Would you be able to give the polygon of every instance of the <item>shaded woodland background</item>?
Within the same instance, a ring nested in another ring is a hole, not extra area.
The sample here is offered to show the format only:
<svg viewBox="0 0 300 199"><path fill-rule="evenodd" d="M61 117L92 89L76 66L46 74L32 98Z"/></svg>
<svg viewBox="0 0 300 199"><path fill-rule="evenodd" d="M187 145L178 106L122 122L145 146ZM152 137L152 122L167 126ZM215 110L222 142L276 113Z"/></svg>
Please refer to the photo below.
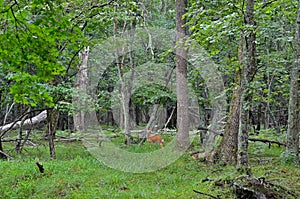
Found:
<svg viewBox="0 0 300 199"><path fill-rule="evenodd" d="M10 138L10 130L17 129L16 150L30 138L30 132L38 128L43 130L50 143L50 156L55 157L54 142L56 130L75 132L85 130L87 121L85 113L77 106L71 106L80 94L80 89L89 91L90 65L89 55L97 45L108 38L126 34L134 38L138 28L145 30L147 41L135 51L130 50L131 46L126 46L127 52L116 51L114 62L99 75L91 99L86 98L88 103L93 102L97 120L101 125L116 126L123 131L125 140L128 145L132 143L131 130L146 128L154 131L165 128L178 130L178 142L188 141L189 131L198 129L217 130L224 134L217 150L212 150L210 155L217 161L248 168L247 152L249 135L258 135L269 130L284 139L280 141L286 145L286 153L282 156L295 163L299 164L299 57L300 53L299 36L299 7L297 1L225 1L175 1L166 0L152 1L96 1L88 2L74 1L70 2L66 1L51 2L42 1L1 1L0 43L0 110L1 126L0 143L1 157L7 157L1 142ZM151 32L151 27L177 30L175 37L177 42L187 36L198 43L216 65L225 87L224 95L227 99L226 115L221 122L224 129L215 129L211 126L212 112L214 100L200 71L190 66L184 59L180 62L180 53L186 53L186 49L180 45L166 50L160 47L160 43L151 41L157 32ZM132 86L135 79L135 68L141 64L151 74L151 64L160 64L167 78L164 84L154 82L133 91ZM186 96L188 84L196 94L196 102L199 108L197 113L198 125L189 128L187 119L184 127L178 126L178 118L187 118L188 99L177 100L182 91L182 96ZM111 95L118 87L122 105L113 118ZM34 125L29 125L30 117L42 121ZM179 85L186 80L186 85L175 92L174 85ZM181 101L185 105L183 110L178 105ZM179 81L180 73L187 79Z"/></svg>

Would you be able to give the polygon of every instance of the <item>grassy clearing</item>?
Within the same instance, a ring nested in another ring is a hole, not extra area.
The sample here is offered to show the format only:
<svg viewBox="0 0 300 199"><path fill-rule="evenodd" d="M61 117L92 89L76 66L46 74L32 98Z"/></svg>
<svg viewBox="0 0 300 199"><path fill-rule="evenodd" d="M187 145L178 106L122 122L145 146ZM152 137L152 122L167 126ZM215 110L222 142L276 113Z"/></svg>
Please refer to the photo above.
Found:
<svg viewBox="0 0 300 199"><path fill-rule="evenodd" d="M48 150L46 146L32 147L27 146L24 151L22 156L15 156L15 161L0 161L0 198L123 198L210 198L210 197L194 193L193 189L216 196L223 198L234 198L233 192L225 186L216 186L212 181L202 182L203 178L219 179L226 183L226 179L231 179L239 175L234 167L217 165L195 161L187 155L184 155L168 167L159 170L155 172L138 174L124 172L112 169L107 167L90 155L80 142L75 142L71 143L57 143L56 147L57 159L53 160L48 158ZM250 143L250 158L252 171L255 177L265 177L269 180L296 192L300 193L300 173L299 168L292 165L288 165L280 160L280 155L284 149L273 145L270 150L267 144L259 143ZM148 144L139 147L135 145L127 149L130 151L143 152L150 150ZM38 161L43 164L45 169L45 173L41 174L35 164ZM14 148L11 144L5 143L4 149Z"/></svg>

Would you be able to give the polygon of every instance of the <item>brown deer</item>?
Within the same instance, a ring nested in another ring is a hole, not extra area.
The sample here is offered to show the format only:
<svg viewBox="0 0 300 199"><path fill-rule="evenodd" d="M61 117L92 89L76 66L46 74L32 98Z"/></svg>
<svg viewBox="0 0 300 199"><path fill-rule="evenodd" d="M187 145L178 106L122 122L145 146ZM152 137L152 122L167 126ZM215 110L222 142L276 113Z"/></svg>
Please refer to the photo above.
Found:
<svg viewBox="0 0 300 199"><path fill-rule="evenodd" d="M147 134L147 140L150 144L150 147L152 147L152 144L156 142L159 146L161 148L163 145L164 141L161 137L157 135L152 135L151 137L150 133L151 135L151 130L146 130Z"/></svg>

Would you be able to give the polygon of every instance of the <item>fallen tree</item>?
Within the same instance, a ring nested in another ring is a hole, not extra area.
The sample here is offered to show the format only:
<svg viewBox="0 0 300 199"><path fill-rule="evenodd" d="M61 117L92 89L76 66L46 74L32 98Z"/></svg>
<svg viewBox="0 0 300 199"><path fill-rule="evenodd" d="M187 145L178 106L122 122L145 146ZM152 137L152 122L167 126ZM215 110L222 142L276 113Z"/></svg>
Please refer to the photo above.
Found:
<svg viewBox="0 0 300 199"><path fill-rule="evenodd" d="M248 141L257 142L261 142L270 144L269 145L269 149L271 146L271 144L275 144L279 146L279 147L281 146L286 147L286 144L281 142L272 140L257 138L252 138L250 137L249 136ZM202 150L197 150L189 152L189 155L193 156L196 159L202 159L210 156L210 153L206 152L205 152ZM223 136L223 132L216 131L205 127L203 127L201 126L196 129L200 130L207 131L211 132L216 135ZM194 156L197 154L199 154L198 156ZM214 153L215 151L211 152Z"/></svg>
<svg viewBox="0 0 300 199"><path fill-rule="evenodd" d="M31 118L29 118L23 121L21 120L17 121L1 126L0 125L0 129L1 135L6 132L10 130L18 129L18 128L22 127L24 129L30 128L31 126L39 123L47 119L47 110L45 110L43 111L37 115Z"/></svg>
<svg viewBox="0 0 300 199"><path fill-rule="evenodd" d="M286 144L281 142L272 140L257 138L250 138L247 140L255 142L259 142L268 143L269 145L269 149L271 146L271 144L277 144L280 148L280 146L284 146L285 148Z"/></svg>
<svg viewBox="0 0 300 199"><path fill-rule="evenodd" d="M271 144L277 144L279 146L286 146L286 144L281 142L272 140L257 138L253 138L249 137L248 139L249 141L258 142L269 143L269 148ZM200 127L202 126L198 127L198 130L208 131L213 133L217 135L223 136L223 134L224 133L220 132L204 127Z"/></svg>

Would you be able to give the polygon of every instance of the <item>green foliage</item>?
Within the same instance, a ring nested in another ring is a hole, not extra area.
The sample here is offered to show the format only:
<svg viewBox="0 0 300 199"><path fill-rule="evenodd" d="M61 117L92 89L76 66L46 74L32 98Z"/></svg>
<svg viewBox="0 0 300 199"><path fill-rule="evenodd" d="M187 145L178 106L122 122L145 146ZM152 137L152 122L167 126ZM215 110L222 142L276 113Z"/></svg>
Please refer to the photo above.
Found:
<svg viewBox="0 0 300 199"><path fill-rule="evenodd" d="M147 105L147 106L159 103L160 104L166 104L167 101L172 101L174 102L176 97L174 93L173 93L167 88L162 85L154 83L146 85L140 87L136 89L132 96L132 101L137 104L141 106L143 105Z"/></svg>
<svg viewBox="0 0 300 199"><path fill-rule="evenodd" d="M236 86L236 74L243 65L245 57L246 48L244 38L248 30L254 30L256 35L256 60L258 69L248 91L252 95L253 99L251 103L246 106L252 107L252 111L257 113L263 111L270 115L275 111L283 111L287 110L290 82L289 76L295 50L293 46L297 6L298 2L290 0L286 1L282 0L266 2L267 1L255 1L255 27L245 26L244 22L246 6L246 2L240 1L231 1L223 0L221 1L190 1L189 10L185 17L188 21L187 25L189 26L191 33L191 37L195 39L209 54L212 58L219 66L219 70L223 75L228 97L231 98L232 89ZM238 51L241 43L243 48L242 60L238 60ZM271 116L277 120L283 120L279 118ZM194 79L195 83L200 80Z"/></svg>
<svg viewBox="0 0 300 199"><path fill-rule="evenodd" d="M208 94L207 85L206 87L205 81L201 75L201 71L197 70L193 68L191 69L189 66L188 71L189 69L188 76L188 81L192 84L193 92L196 94L199 106L202 107L206 106L205 105L209 106L210 102L210 100Z"/></svg>
<svg viewBox="0 0 300 199"><path fill-rule="evenodd" d="M97 89L97 98L98 96L97 103L99 106L99 110L104 111L109 110L113 101L111 100L113 100L111 96L115 86L116 86L119 79L118 76L118 70L116 66L110 66L105 69L105 70L101 75L98 82Z"/></svg>
<svg viewBox="0 0 300 199"><path fill-rule="evenodd" d="M175 27L175 5L174 3L165 1L165 2L157 0L154 0L150 1L143 1L144 6L143 7L144 21L144 25L151 27L159 27L169 29L174 29Z"/></svg>
<svg viewBox="0 0 300 199"><path fill-rule="evenodd" d="M27 105L35 106L39 103L43 103L47 106L54 106L54 96L50 96L49 91L55 85L56 77L65 75L66 70L59 57L61 52L70 38L80 34L77 32L70 32L70 23L68 19L62 15L64 11L62 7L47 1L29 1L28 3L22 2L8 4L1 9L5 14L0 17L7 22L5 28L2 29L0 49L0 56L1 64L6 72L6 77L7 81L12 82L10 88L10 92L14 97L15 102Z"/></svg>
<svg viewBox="0 0 300 199"><path fill-rule="evenodd" d="M0 1L0 108L13 101L30 106L51 106L64 111L72 112L70 103L73 92L73 78L77 71L78 53L83 47L95 43L113 35L113 22L117 22L119 32L129 27L134 22L141 26L147 27L154 36L160 33L151 31L151 26L174 29L175 15L174 5L159 0L149 1L130 1L124 0L114 1L108 6L104 6L108 1L104 0L88 1L66 1L30 0L28 1ZM188 156L184 156L172 165L155 173L139 174L130 174L112 170L93 159L78 142L70 145L59 144L57 150L57 160L47 160L48 154L44 147L31 148L26 146L26 158L16 158L16 162L0 162L0 198L49 198L53 197L62 198L197 198L192 189L229 198L233 197L232 193L224 187L215 187L213 182L201 183L204 177L221 178L224 182L237 174L234 167L223 167L192 161ZM279 107L286 108L288 103L289 87L289 67L292 63L294 50L293 43L295 28L297 1L288 0L266 1L256 1L255 14L256 26L244 26L245 5L243 1L223 1L191 1L186 16L191 35L208 53L219 66L219 70L224 74L224 79L229 96L235 84L235 73L239 71L242 64L238 59L238 46L247 30L255 30L256 36L258 70L249 90L253 96L252 107L269 105L270 110L264 109L268 115ZM250 162L254 175L265 176L272 179L280 178L280 183L299 192L299 168L289 165L291 159L284 154L284 149L276 146L269 147L265 143L249 143ZM152 83L135 89L131 100L134 105L148 106L157 103L175 105L175 97L168 88L162 86L165 82L156 80ZM160 43L152 46L156 56L148 55L143 46L133 53L136 65L142 66L144 71L152 72L152 77L157 78L156 72L165 70L157 63L167 60L174 66L173 51L164 52L159 46L165 44ZM118 82L117 67L110 67L99 77L97 107L104 112L112 107L111 95ZM199 71L190 70L188 76L201 106L209 105L210 101L205 95L206 87ZM262 132L258 137L284 141L285 136L275 134L275 129L268 129L268 132ZM127 147L126 150L141 153L149 151L148 144L141 146L135 145ZM43 161L46 170L45 174L39 174L34 162ZM10 152L14 146L10 146L5 143L4 148ZM115 144L122 144L122 139L115 139ZM151 71L153 65L157 65L157 71ZM150 58L157 59L146 65ZM125 65L125 72L131 69ZM121 190L122 186L130 190ZM148 79L143 75L140 79ZM168 142L169 137L163 137ZM113 11L116 6L117 12Z"/></svg>
<svg viewBox="0 0 300 199"><path fill-rule="evenodd" d="M38 1L3 2L0 11L0 41L0 60L1 72L5 74L4 81L9 83L9 90L15 102L32 106L54 106L58 100L68 100L63 98L65 91L58 93L62 88L62 84L72 82L68 75L73 75L76 71L78 58L77 54L83 46L88 45L87 40L96 39L104 35L102 30L113 22L108 23L110 16L108 15L99 19L100 11L110 13L111 10L105 8L107 3L106 1L98 1L91 3L84 3L77 1L68 2L66 1L53 2L42 0ZM96 32L94 26L98 26Z"/></svg>
<svg viewBox="0 0 300 199"><path fill-rule="evenodd" d="M192 37L196 39L211 55L226 56L227 52L226 53L225 47L232 50L236 44L236 39L239 39L239 35L242 27L242 18L240 14L239 10L243 3L230 3L226 1L205 1L199 2L195 1L190 4L189 11L186 15L188 20L188 24L192 32ZM230 52L236 52L236 47L235 50Z"/></svg>

